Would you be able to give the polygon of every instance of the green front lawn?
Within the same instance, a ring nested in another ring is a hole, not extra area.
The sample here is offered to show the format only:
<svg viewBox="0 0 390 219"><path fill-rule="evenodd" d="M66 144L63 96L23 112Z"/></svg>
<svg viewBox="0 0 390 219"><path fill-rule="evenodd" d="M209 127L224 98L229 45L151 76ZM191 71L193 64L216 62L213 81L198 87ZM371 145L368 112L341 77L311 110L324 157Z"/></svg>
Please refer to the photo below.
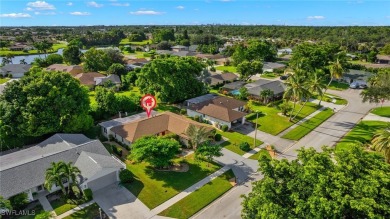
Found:
<svg viewBox="0 0 390 219"><path fill-rule="evenodd" d="M10 78L0 78L0 84L3 84L10 80Z"/></svg>
<svg viewBox="0 0 390 219"><path fill-rule="evenodd" d="M216 69L217 70L230 72L237 73L237 70L235 66L219 66L215 67Z"/></svg>
<svg viewBox="0 0 390 219"><path fill-rule="evenodd" d="M332 109L327 108L310 119L304 122L281 137L287 139L294 140L298 140L300 139L309 133L325 121L334 114Z"/></svg>
<svg viewBox="0 0 390 219"><path fill-rule="evenodd" d="M379 108L375 108L370 112L372 113L379 116L386 117L390 117L390 107L377 107Z"/></svg>
<svg viewBox="0 0 390 219"><path fill-rule="evenodd" d="M135 178L133 183L131 183L124 186L143 202L148 208L152 209L156 207L202 179L218 170L221 167L213 163L209 165L207 162L201 161L195 161L193 155L190 155L184 158L179 158L175 160L175 162L184 161L188 163L189 167L189 171L185 172L157 171L146 163L127 164L127 168L134 174Z"/></svg>
<svg viewBox="0 0 390 219"><path fill-rule="evenodd" d="M279 76L275 73L270 73L268 72L266 73L261 74L261 78L272 79L276 78L277 77Z"/></svg>
<svg viewBox="0 0 390 219"><path fill-rule="evenodd" d="M324 102L328 102L333 103L337 105L345 105L349 102L348 101L336 95L325 93L326 94L322 97L322 101ZM321 97L317 95L314 95L311 97L319 100L321 100ZM333 102L333 99L337 101Z"/></svg>
<svg viewBox="0 0 390 219"><path fill-rule="evenodd" d="M62 214L78 206L78 204L79 203L75 202L68 203L68 199L67 199L63 197L62 198L55 200L51 202L50 203L54 210L57 216Z"/></svg>
<svg viewBox="0 0 390 219"><path fill-rule="evenodd" d="M217 133L221 134L223 137L228 138L228 141L223 142L221 145L222 146L229 150L234 152L240 155L245 155L243 154L247 153L239 148L239 144L242 142L248 142L252 149L255 148L254 143L254 138L242 134L237 132L230 131L224 132L217 130ZM263 144L263 142L259 140L256 140L256 147L262 144Z"/></svg>
<svg viewBox="0 0 390 219"><path fill-rule="evenodd" d="M159 112L163 112L168 111L178 114L180 114L180 108L177 107L172 105L160 103L158 103L156 108L154 110L158 111Z"/></svg>
<svg viewBox="0 0 390 219"><path fill-rule="evenodd" d="M269 152L265 149L261 149L260 151L256 153L249 157L249 159L257 160L259 159L261 155L266 155L264 156L270 157Z"/></svg>
<svg viewBox="0 0 390 219"><path fill-rule="evenodd" d="M234 177L233 171L230 170L216 178L199 189L195 191L165 210L158 214L162 216L183 219L190 217L200 210L208 205L226 192L234 186L228 181Z"/></svg>
<svg viewBox="0 0 390 219"><path fill-rule="evenodd" d="M0 50L0 56L6 56L7 54L11 54L15 56L23 55L27 55L38 54L38 51L36 50L29 50L28 52L20 51L2 50L4 49ZM64 43L59 43L57 44L53 44L52 50L48 51L49 53L53 53L58 51L60 48L64 48L68 45ZM13 63L16 64L20 64L18 63ZM41 54L43 54L42 52Z"/></svg>
<svg viewBox="0 0 390 219"><path fill-rule="evenodd" d="M338 142L336 146L336 150L348 150L349 146L349 144L357 142L363 143L369 143L372 139L376 131L384 128L387 127L388 123L379 121L363 121L359 123L358 123L351 131Z"/></svg>
<svg viewBox="0 0 390 219"><path fill-rule="evenodd" d="M349 84L345 83L338 82L336 81L332 81L329 87L329 89L336 90L345 90L349 88Z"/></svg>
<svg viewBox="0 0 390 219"><path fill-rule="evenodd" d="M289 121L289 116L281 116L281 111L275 107L262 106L254 103L251 110L259 112L259 117L256 121L256 113L252 113L246 116L247 120L253 122L253 123L258 122L258 129L267 133L274 135L278 134L289 127L295 123ZM294 122L298 122L298 121L316 111L318 107L317 104L311 103L307 103L302 110L295 119ZM299 111L301 105L297 103L296 108L294 114Z"/></svg>
<svg viewBox="0 0 390 219"><path fill-rule="evenodd" d="M139 46L143 45L152 44L152 41L150 40L146 40L139 42L132 42L128 40L130 39L126 38L124 39L122 39L120 43L120 45L141 45Z"/></svg>
<svg viewBox="0 0 390 219"><path fill-rule="evenodd" d="M190 217L208 205L233 187L228 180L234 177L233 171L230 170L218 177L179 201L170 207L160 213L158 215L175 218L185 219Z"/></svg>
<svg viewBox="0 0 390 219"><path fill-rule="evenodd" d="M64 217L64 219L93 219L100 218L99 206L95 203L91 205L72 214L68 216Z"/></svg>

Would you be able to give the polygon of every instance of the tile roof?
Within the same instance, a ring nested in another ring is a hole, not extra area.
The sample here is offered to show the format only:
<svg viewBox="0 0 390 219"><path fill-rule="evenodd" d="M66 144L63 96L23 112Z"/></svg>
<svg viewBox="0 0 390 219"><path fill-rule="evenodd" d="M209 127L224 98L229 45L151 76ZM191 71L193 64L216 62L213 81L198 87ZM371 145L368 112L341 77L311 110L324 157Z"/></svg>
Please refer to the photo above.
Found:
<svg viewBox="0 0 390 219"><path fill-rule="evenodd" d="M190 124L197 126L205 127L211 130L213 127L200 123L196 122L185 117L169 112L165 112L154 116L138 120L125 124L117 126L111 129L112 132L124 138L130 142L133 142L139 138L149 135L154 135L162 132L167 131L174 133L182 137L187 138L186 133L185 135L186 130Z"/></svg>
<svg viewBox="0 0 390 219"><path fill-rule="evenodd" d="M279 95L283 93L286 89L286 87L284 83L278 80L276 80L272 81L263 79L260 79L252 83L250 83L244 86L248 89L248 93L255 96L259 96L261 91L269 89L274 92L274 95Z"/></svg>
<svg viewBox="0 0 390 219"><path fill-rule="evenodd" d="M81 73L76 75L75 78L79 79L81 84L86 85L95 85L95 78L98 77L105 77L105 75L95 72L89 72L87 73Z"/></svg>
<svg viewBox="0 0 390 219"><path fill-rule="evenodd" d="M47 67L46 70L51 71L59 71L71 73L75 76L76 75L83 72L83 68L81 66L77 65L72 65L68 66L63 64L54 64Z"/></svg>
<svg viewBox="0 0 390 219"><path fill-rule="evenodd" d="M239 77L236 74L232 73L225 73L221 74L212 74L210 77L210 85L214 85L225 82L226 81L233 81L237 79Z"/></svg>
<svg viewBox="0 0 390 219"><path fill-rule="evenodd" d="M245 85L245 82L241 81L236 81L234 82L225 84L223 87L223 88L231 90L237 90L241 88L241 87Z"/></svg>

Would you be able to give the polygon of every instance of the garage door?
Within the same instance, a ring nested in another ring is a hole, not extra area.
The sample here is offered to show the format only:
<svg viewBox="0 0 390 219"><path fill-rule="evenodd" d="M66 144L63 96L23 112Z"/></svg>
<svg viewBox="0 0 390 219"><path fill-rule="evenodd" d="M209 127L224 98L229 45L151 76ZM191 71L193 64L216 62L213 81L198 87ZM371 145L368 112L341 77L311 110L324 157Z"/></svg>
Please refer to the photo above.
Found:
<svg viewBox="0 0 390 219"><path fill-rule="evenodd" d="M116 172L113 172L106 175L96 179L88 183L88 187L93 191L95 191L107 186L116 182Z"/></svg>

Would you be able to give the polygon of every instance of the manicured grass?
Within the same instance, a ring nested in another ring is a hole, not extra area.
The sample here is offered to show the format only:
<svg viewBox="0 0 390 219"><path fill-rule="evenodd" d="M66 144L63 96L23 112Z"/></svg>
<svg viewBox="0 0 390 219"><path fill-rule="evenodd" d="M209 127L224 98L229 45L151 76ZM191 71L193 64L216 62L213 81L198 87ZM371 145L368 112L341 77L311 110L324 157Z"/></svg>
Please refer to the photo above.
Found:
<svg viewBox="0 0 390 219"><path fill-rule="evenodd" d="M216 70L231 72L236 73L237 71L236 67L234 66L217 66L216 68L215 66Z"/></svg>
<svg viewBox="0 0 390 219"><path fill-rule="evenodd" d="M140 91L138 87L132 87L130 91L121 91L116 93L116 95L121 95L128 96L128 97L132 95L137 95L141 96L141 95ZM90 91L89 94L90 103L91 107L97 105L95 98L96 92L94 91Z"/></svg>
<svg viewBox="0 0 390 219"><path fill-rule="evenodd" d="M301 124L284 135L281 137L287 139L294 140L298 140L300 139L309 133L322 123L325 121L334 114L332 109L327 108L326 109L316 115L310 119L306 121Z"/></svg>
<svg viewBox="0 0 390 219"><path fill-rule="evenodd" d="M271 79L275 79L274 78L278 77L278 75L274 73L263 73L262 75L261 73L261 78Z"/></svg>
<svg viewBox="0 0 390 219"><path fill-rule="evenodd" d="M325 94L322 99L322 102L328 102L333 103L337 105L345 105L349 102L348 101L336 95L325 93ZM314 95L311 97L319 100L321 99L321 97L317 95ZM333 102L332 101L334 100L333 99L337 101Z"/></svg>
<svg viewBox="0 0 390 219"><path fill-rule="evenodd" d="M336 146L336 150L348 150L349 146L349 144L351 144L356 142L367 143L371 141L376 131L384 128L387 127L388 123L379 121L363 121L359 123L354 127L354 128L339 141Z"/></svg>
<svg viewBox="0 0 390 219"><path fill-rule="evenodd" d="M0 84L3 84L10 80L10 78L0 78Z"/></svg>
<svg viewBox="0 0 390 219"><path fill-rule="evenodd" d="M185 172L157 171L146 163L127 164L127 168L134 174L135 178L133 183L131 183L124 186L143 202L148 208L152 209L156 207L207 176L216 171L221 167L213 163L208 166L208 162L199 161L195 161L193 155L190 155L184 158L179 158L174 161L176 162L183 161L188 163L189 167L189 171Z"/></svg>
<svg viewBox="0 0 390 219"><path fill-rule="evenodd" d="M52 205L52 206L57 216L62 214L76 207L77 207L78 204L75 202L74 202L71 204L67 203L67 200L65 198L62 198L55 200L49 203Z"/></svg>
<svg viewBox="0 0 390 219"><path fill-rule="evenodd" d="M161 112L168 111L178 114L180 114L180 108L176 107L176 106L160 103L158 103L156 108L155 109L156 111Z"/></svg>
<svg viewBox="0 0 390 219"><path fill-rule="evenodd" d="M223 137L228 138L228 141L223 142L221 145L222 146L229 150L241 155L247 153L239 148L239 144L242 142L248 142L252 149L255 147L253 144L254 144L254 138L247 136L237 132L230 131L224 132L217 130L217 133L221 134ZM256 140L256 146L256 147L262 144L263 142L259 140Z"/></svg>
<svg viewBox="0 0 390 219"><path fill-rule="evenodd" d="M349 85L347 83L343 83L335 81L332 81L329 87L329 89L336 90L345 90L349 88Z"/></svg>
<svg viewBox="0 0 390 219"><path fill-rule="evenodd" d="M33 208L28 210L30 212L34 211L34 214L32 215L26 215L18 217L18 219L34 219L36 215L37 215L44 212L42 205L39 204Z"/></svg>
<svg viewBox="0 0 390 219"><path fill-rule="evenodd" d="M39 54L37 50L31 50L27 52L21 51L16 51L4 50L0 50L0 56L4 56L8 54L11 54L15 56L24 55ZM64 43L61 43L57 44L53 44L53 49L47 52L52 53L57 52L60 48L64 48L68 45ZM41 54L43 54L42 52Z"/></svg>
<svg viewBox="0 0 390 219"><path fill-rule="evenodd" d="M100 218L99 206L95 203L91 205L72 214L68 216L64 217L64 219L91 219Z"/></svg>
<svg viewBox="0 0 390 219"><path fill-rule="evenodd" d="M150 40L146 40L139 42L132 42L128 40L130 39L126 38L124 39L122 39L120 43L120 45L145 45L149 44L147 43L152 44L152 41Z"/></svg>
<svg viewBox="0 0 390 219"><path fill-rule="evenodd" d="M170 207L160 213L158 215L175 218L185 219L190 217L199 211L222 195L233 187L228 180L234 177L233 171L230 170L218 177L179 201Z"/></svg>
<svg viewBox="0 0 390 219"><path fill-rule="evenodd" d="M375 108L370 112L379 116L387 117L390 117L390 107L377 107L379 108Z"/></svg>
<svg viewBox="0 0 390 219"><path fill-rule="evenodd" d="M265 149L261 149L260 151L255 154L253 154L253 155L249 157L249 159L258 160L261 155L266 155L264 156L270 157L269 152Z"/></svg>
<svg viewBox="0 0 390 219"><path fill-rule="evenodd" d="M252 111L259 111L259 117L257 121L259 130L274 135L278 134L292 125L296 122L307 116L317 110L318 106L313 103L306 103L302 110L298 115L293 122L289 122L289 117L280 115L281 111L275 107L271 107L263 106L255 104L252 104ZM256 123L256 113L252 113L246 116L247 120ZM301 105L297 103L295 108L294 114L299 111Z"/></svg>

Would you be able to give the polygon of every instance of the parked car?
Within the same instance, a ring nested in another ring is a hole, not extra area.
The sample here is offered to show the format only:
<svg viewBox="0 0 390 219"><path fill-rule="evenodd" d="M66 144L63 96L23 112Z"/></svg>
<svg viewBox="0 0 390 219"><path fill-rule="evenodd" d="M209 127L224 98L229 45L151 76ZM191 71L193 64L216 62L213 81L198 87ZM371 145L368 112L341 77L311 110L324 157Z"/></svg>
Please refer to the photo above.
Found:
<svg viewBox="0 0 390 219"><path fill-rule="evenodd" d="M287 80L289 76L290 75L283 75L279 77L281 78L279 79L283 80Z"/></svg>
<svg viewBox="0 0 390 219"><path fill-rule="evenodd" d="M349 87L353 89L358 89L359 87L359 83L355 82L351 83Z"/></svg>
<svg viewBox="0 0 390 219"><path fill-rule="evenodd" d="M359 88L363 89L367 88L367 84L363 83L359 83Z"/></svg>

